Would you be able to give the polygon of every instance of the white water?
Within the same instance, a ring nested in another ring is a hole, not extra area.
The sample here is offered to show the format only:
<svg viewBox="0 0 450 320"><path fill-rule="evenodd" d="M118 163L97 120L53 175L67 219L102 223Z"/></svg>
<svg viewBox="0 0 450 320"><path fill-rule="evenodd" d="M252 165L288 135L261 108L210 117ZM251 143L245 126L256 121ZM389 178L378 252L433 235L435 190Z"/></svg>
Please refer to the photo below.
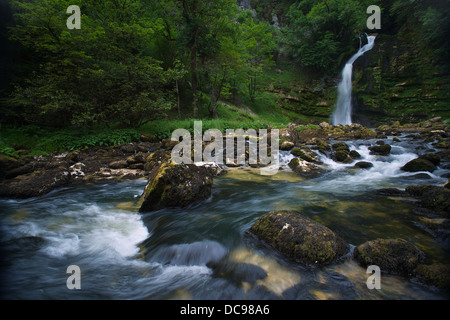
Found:
<svg viewBox="0 0 450 320"><path fill-rule="evenodd" d="M351 116L352 110L351 100L352 88L352 75L353 63L361 56L366 52L372 49L374 45L375 36L367 36L368 43L359 49L357 53L352 56L347 62L344 67L342 73L342 79L338 87L338 94L337 105L335 110L333 114L333 124L336 125L340 124L344 125L348 125L352 124Z"/></svg>

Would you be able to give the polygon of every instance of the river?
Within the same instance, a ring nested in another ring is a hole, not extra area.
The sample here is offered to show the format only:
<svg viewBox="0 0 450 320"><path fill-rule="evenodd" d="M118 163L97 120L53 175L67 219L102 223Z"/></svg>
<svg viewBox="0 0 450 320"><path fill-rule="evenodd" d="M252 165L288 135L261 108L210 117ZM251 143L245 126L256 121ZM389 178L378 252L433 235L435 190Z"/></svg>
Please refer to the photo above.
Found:
<svg viewBox="0 0 450 320"><path fill-rule="evenodd" d="M304 179L294 174L286 165L275 176L261 176L258 169L244 168L231 169L224 175L214 179L212 196L207 200L184 209L167 209L141 214L133 207L146 185L146 180L104 184L76 185L56 190L45 196L23 200L0 199L2 297L9 299L347 299L449 299L445 294L409 279L382 273L381 290L369 290L366 285L367 271L351 259L321 268L308 268L288 261L275 252L260 245L247 235L247 231L255 220L267 211L284 209L297 210L330 228L353 246L378 238L401 238L411 241L427 253L428 259L449 264L449 253L427 233L418 227L411 200L377 196L373 190L388 187L402 188L414 184L443 184L447 179L440 176L448 171L439 169L432 173L408 173L400 171L400 167L417 156L417 146L428 150L432 145L401 136L402 142L385 141L393 146L390 156L369 155L368 145L374 141L349 141L350 148L359 151L363 160L372 162L375 166L367 170L352 168L353 164L336 163L321 154L327 173L315 179ZM69 290L65 284L69 276L66 272L69 265L78 265L81 271L81 290ZM285 164L292 156L283 151L281 156Z"/></svg>

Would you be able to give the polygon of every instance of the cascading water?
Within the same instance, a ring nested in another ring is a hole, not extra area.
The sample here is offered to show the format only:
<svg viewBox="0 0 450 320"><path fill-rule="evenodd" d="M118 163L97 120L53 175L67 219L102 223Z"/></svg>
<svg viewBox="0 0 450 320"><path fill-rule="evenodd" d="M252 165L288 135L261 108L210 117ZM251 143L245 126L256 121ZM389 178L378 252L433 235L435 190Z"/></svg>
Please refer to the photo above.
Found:
<svg viewBox="0 0 450 320"><path fill-rule="evenodd" d="M368 43L360 48L357 53L352 56L345 65L342 74L342 79L338 87L338 96L336 109L333 115L333 124L336 125L341 124L345 125L349 125L352 123L351 116L352 108L351 104L352 84L352 75L353 63L361 56L366 52L372 49L374 45L375 36L367 36Z"/></svg>

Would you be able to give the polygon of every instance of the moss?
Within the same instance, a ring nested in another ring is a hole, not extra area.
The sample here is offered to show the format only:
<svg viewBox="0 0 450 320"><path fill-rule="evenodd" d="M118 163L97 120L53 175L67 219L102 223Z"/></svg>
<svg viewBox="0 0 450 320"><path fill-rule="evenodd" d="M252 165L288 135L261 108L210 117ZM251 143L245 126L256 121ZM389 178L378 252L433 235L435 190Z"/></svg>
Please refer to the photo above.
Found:
<svg viewBox="0 0 450 320"><path fill-rule="evenodd" d="M307 264L328 264L348 251L348 246L341 238L336 235L329 229L305 217L298 213L289 211L272 211L260 217L253 225L249 231L266 243L279 251L286 256L294 260Z"/></svg>
<svg viewBox="0 0 450 320"><path fill-rule="evenodd" d="M409 172L413 172L424 171L432 172L436 169L435 165L431 162L425 159L421 159L417 158L419 159L414 159L405 164L401 169L401 170Z"/></svg>
<svg viewBox="0 0 450 320"><path fill-rule="evenodd" d="M449 291L450 289L450 266L442 264L433 264L431 265L420 265L416 268L415 273L418 279L426 284L434 286L440 289L443 289Z"/></svg>

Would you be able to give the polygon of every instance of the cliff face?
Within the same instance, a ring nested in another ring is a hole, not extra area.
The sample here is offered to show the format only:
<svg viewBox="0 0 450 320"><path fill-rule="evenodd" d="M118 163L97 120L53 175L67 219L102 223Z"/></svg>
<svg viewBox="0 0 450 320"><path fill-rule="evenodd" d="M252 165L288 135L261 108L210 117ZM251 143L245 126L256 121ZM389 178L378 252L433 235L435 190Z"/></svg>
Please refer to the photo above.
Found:
<svg viewBox="0 0 450 320"><path fill-rule="evenodd" d="M353 108L354 112L353 120L368 125L374 125L382 123L388 123L397 120L403 123L422 121L438 115L444 118L450 118L450 70L437 64L432 55L422 44L422 40L415 32L401 31L395 35L381 34L377 36L375 46L372 51L368 52L355 63L353 78Z"/></svg>

